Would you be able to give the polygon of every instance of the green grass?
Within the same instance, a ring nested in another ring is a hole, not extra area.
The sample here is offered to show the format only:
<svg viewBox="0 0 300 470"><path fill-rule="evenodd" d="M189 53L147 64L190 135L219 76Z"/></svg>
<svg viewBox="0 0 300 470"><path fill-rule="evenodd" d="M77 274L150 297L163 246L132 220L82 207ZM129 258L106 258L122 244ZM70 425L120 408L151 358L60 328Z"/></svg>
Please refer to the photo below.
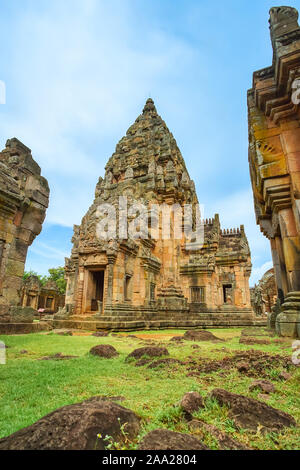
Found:
<svg viewBox="0 0 300 470"><path fill-rule="evenodd" d="M1 336L0 339L8 345L6 365L0 365L0 438L31 424L56 408L81 401L96 395L123 395L126 399L122 405L135 411L143 420L141 436L153 429L160 427L183 432L190 432L183 418L181 410L177 405L183 394L189 391L197 391L204 397L214 388L219 387L234 392L257 398L259 391L249 392L248 388L253 379L240 374L235 368L223 374L219 371L194 377L189 377L185 366L174 365L150 370L146 366L135 367L135 362L125 362L126 356L136 348L144 346L143 339L126 338L125 334L98 338L91 336L63 336L39 333L19 336ZM180 344L168 341L174 335L182 335L184 331L173 330L132 332L127 334L142 335L157 342L167 347L171 356L185 361L189 356L211 359L219 359L229 355L229 351L221 351L224 347L230 351L255 349L274 354L291 355L291 347L290 343L250 346L239 344L240 329L209 330L226 341L221 343L201 342L196 343L187 341ZM204 408L196 416L228 433L242 442L256 449L299 449L299 434L297 429L287 429L284 433L263 435L237 431L229 418L227 409L208 399ZM292 414L299 424L299 387L300 367L288 382L277 381L279 370L274 369L270 371L277 392L271 394L267 404ZM102 359L89 355L90 348L98 344L112 344L120 354L116 359ZM41 357L59 352L80 357L68 360L37 361ZM218 448L217 443L207 433L200 436L210 448ZM199 344L199 349L192 349L192 344ZM28 354L19 354L22 349L28 350Z"/></svg>

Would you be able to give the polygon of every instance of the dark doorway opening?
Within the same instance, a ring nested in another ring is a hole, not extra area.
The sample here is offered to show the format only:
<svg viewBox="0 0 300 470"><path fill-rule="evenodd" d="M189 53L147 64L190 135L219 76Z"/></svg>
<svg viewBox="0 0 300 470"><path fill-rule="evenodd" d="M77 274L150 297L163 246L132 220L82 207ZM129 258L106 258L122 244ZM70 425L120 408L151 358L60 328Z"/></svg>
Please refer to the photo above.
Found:
<svg viewBox="0 0 300 470"><path fill-rule="evenodd" d="M224 284L223 287L223 299L224 303L231 302L232 300L232 284Z"/></svg>
<svg viewBox="0 0 300 470"><path fill-rule="evenodd" d="M103 271L98 271L92 272L92 276L94 287L94 298L92 298L91 305L91 310L94 311L99 311L99 302L102 303L103 301L104 281L104 271L102 270Z"/></svg>

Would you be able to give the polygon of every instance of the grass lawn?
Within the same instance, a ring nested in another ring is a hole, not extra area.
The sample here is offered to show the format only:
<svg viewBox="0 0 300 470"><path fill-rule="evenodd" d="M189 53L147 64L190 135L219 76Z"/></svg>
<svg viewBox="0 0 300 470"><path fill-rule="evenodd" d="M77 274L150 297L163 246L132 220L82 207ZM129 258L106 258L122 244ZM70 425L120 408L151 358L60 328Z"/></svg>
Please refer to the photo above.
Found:
<svg viewBox="0 0 300 470"><path fill-rule="evenodd" d="M249 346L239 343L241 329L211 329L210 331L226 341L221 343L184 341L180 344L169 340L174 336L182 335L184 330L144 331L117 334L99 338L86 334L67 336L43 333L17 336L0 336L7 346L7 365L0 365L0 438L31 424L58 407L82 401L96 395L123 395L126 400L119 404L135 411L144 420L141 436L153 429L166 428L182 432L190 432L179 408L176 404L187 391L197 391L205 397L212 389L219 387L235 393L239 393L256 399L260 391L249 392L249 386L254 379L238 372L236 368L225 372L219 371L201 374L197 376L188 376L187 366L175 364L160 368L150 369L146 366L136 367L134 362L125 362L126 356L136 348L144 346L147 340L167 347L171 357L186 360L189 356L195 358L220 359L237 351L256 349L270 354L291 355L291 341L266 345L257 345ZM255 449L300 449L299 429L291 428L279 434L273 433L262 435L259 431L255 434L246 431L238 432L227 415L228 411L226 407L221 407L211 400L207 400L206 408L197 413L196 416L228 433L234 438ZM268 370L272 381L276 388L276 392L271 394L267 403L292 415L300 423L299 398L300 366L292 371L292 378L285 382L278 380L278 374L283 368ZM98 344L112 344L121 355L112 359L103 359L91 356L88 350ZM36 359L59 352L68 355L77 355L75 359L40 361ZM217 442L209 435L202 434L201 438L210 448L217 449ZM138 338L127 338L128 334L138 336ZM27 350L27 354L20 354L21 350ZM192 349L195 344L199 345L199 349ZM131 448L135 448L136 442L132 442Z"/></svg>

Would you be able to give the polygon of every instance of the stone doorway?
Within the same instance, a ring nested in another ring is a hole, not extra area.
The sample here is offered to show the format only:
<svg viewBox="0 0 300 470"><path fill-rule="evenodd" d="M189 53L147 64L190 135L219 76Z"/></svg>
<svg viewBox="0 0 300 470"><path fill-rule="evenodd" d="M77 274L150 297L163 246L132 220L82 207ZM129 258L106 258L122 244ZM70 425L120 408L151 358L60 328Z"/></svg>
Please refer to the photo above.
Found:
<svg viewBox="0 0 300 470"><path fill-rule="evenodd" d="M103 309L104 285L104 276L105 272L104 269L94 269L88 271L87 279L86 298L85 304L86 306L85 310L88 312L98 313L102 313Z"/></svg>
<svg viewBox="0 0 300 470"><path fill-rule="evenodd" d="M223 301L225 304L228 303L232 304L232 284L224 284L223 287Z"/></svg>

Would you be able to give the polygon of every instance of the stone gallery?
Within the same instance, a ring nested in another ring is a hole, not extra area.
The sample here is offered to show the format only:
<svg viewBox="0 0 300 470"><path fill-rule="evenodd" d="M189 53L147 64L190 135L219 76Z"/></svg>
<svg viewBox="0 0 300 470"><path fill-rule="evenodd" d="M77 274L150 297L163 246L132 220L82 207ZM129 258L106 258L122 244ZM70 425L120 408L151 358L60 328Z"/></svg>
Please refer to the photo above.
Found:
<svg viewBox="0 0 300 470"><path fill-rule="evenodd" d="M100 177L96 189L94 202L82 220L81 226L74 226L73 247L71 257L66 260L65 272L67 280L66 311L55 318L71 316L72 320L98 321L97 327L122 326L128 327L138 320L143 327L147 321L155 327L154 321L167 325L183 325L190 321L213 325L250 324L254 321L250 301L249 278L251 271L250 252L243 225L238 229L221 230L218 213L213 218L203 221L203 243L191 245L184 237L176 238L174 217L171 221L170 236L163 238L162 215L157 215L158 238L151 236L139 239L134 238L103 240L97 235L98 209L102 203L112 204L118 212L119 196L126 197L129 204L136 202L142 203L150 215L152 205L169 206L176 204L180 207L190 204L194 209L198 203L194 182L190 178L183 158L173 136L157 112L152 99L148 99L142 113L116 146L115 152L107 163L105 178Z"/></svg>
<svg viewBox="0 0 300 470"><path fill-rule="evenodd" d="M279 334L289 336L300 336L300 118L299 102L300 68L300 29L298 23L298 11L290 7L275 7L270 10L270 28L273 51L273 61L271 66L255 72L253 76L253 87L248 92L249 146L249 156L250 172L253 190L256 219L264 235L270 240L278 294L282 306L276 319L276 327Z"/></svg>

